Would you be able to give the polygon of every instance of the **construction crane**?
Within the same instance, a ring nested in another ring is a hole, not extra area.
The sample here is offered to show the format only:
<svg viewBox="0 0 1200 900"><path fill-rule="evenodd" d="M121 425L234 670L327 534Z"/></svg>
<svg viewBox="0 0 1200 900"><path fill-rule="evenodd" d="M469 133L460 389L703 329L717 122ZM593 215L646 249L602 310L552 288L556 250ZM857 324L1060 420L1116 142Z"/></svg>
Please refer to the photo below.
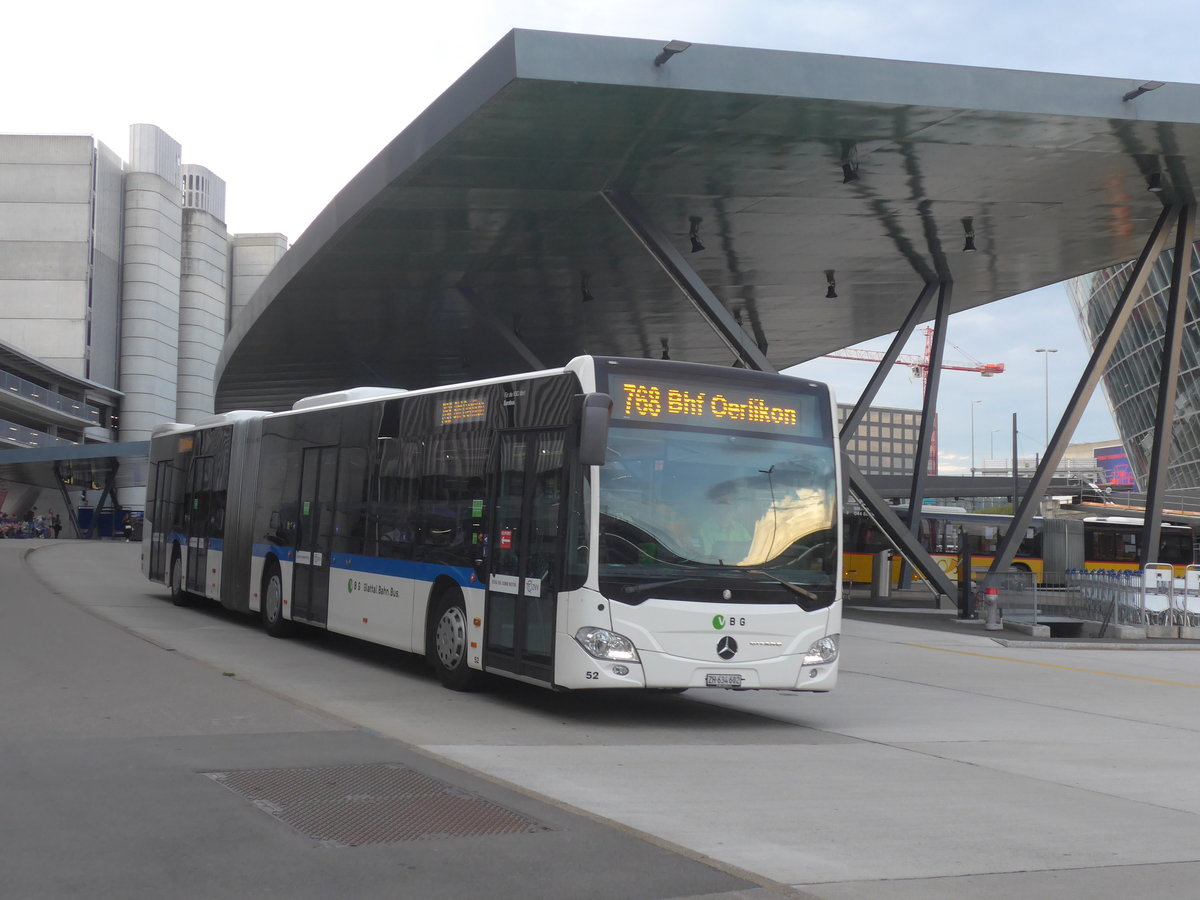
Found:
<svg viewBox="0 0 1200 900"><path fill-rule="evenodd" d="M925 337L924 355L902 354L897 357L895 364L910 367L913 375L922 379L922 395L927 387L934 330L931 326L926 326L923 330ZM949 370L976 372L986 378L1005 372L1005 365L1001 363L980 363L955 344L947 342L969 361L942 362L941 369ZM882 351L848 349L824 355L828 358L845 359L879 362L886 356Z"/></svg>
<svg viewBox="0 0 1200 900"><path fill-rule="evenodd" d="M914 376L922 378L922 397L927 393L934 328L927 325L923 330L925 337L924 352L922 356L900 354L894 364L908 366ZM950 370L976 372L984 377L990 377L1005 372L1004 363L980 363L955 344L947 342L968 360L967 362L942 362L941 366L942 370ZM828 358L843 359L878 362L884 360L885 352L877 351L848 349L824 355ZM936 426L931 436L931 474L937 474L938 449Z"/></svg>

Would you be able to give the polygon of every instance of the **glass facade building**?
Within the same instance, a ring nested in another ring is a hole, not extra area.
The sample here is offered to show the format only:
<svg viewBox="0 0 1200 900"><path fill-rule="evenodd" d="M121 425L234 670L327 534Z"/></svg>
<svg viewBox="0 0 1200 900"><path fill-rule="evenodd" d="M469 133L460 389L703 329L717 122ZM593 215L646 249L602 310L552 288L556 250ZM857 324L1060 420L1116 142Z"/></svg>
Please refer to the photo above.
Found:
<svg viewBox="0 0 1200 900"><path fill-rule="evenodd" d="M1167 250L1155 261L1144 291L1136 301L1128 325L1102 378L1105 392L1139 489L1145 490L1148 482L1174 250ZM1187 305L1175 406L1172 415L1172 445L1167 475L1167 490L1200 494L1200 281L1200 259L1193 245L1186 289ZM1085 338L1093 347L1107 324L1132 268L1132 262L1073 279L1066 284Z"/></svg>

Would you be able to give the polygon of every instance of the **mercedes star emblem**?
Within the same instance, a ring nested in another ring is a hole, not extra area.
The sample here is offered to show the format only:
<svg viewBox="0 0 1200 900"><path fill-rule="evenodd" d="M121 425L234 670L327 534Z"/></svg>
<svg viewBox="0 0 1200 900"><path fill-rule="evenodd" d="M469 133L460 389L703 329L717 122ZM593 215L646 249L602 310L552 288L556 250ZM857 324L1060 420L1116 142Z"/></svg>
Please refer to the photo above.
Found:
<svg viewBox="0 0 1200 900"><path fill-rule="evenodd" d="M722 659L727 660L731 659L736 655L738 647L737 642L731 637L726 636L721 639L717 646L717 653Z"/></svg>

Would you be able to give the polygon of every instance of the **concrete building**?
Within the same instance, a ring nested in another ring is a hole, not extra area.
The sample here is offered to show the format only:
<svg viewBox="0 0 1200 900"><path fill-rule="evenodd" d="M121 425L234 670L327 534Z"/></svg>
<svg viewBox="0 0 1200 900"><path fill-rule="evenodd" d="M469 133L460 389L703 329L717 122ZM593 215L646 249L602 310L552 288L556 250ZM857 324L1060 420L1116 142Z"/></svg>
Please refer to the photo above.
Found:
<svg viewBox="0 0 1200 900"><path fill-rule="evenodd" d="M0 449L63 447L87 443L147 441L153 426L165 421L193 422L213 412L215 366L237 308L244 306L288 246L281 234L229 235L225 225L225 183L206 167L182 163L182 146L153 124L131 126L128 162L91 136L0 135L0 383ZM119 505L139 509L144 495L144 475L126 466L117 480ZM33 502L29 487L0 484L4 511L21 512Z"/></svg>
<svg viewBox="0 0 1200 900"><path fill-rule="evenodd" d="M920 410L879 407L869 407L865 413L854 436L845 443L844 450L866 475L911 475L914 469L922 414ZM849 404L838 404L838 420L841 425L854 407ZM937 455L930 459L930 474L937 474Z"/></svg>

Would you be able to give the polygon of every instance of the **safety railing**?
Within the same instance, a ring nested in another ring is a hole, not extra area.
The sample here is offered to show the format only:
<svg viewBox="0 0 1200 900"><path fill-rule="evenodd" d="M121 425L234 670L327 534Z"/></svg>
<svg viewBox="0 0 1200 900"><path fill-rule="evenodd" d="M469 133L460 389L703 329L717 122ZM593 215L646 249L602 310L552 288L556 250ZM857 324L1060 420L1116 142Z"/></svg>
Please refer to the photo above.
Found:
<svg viewBox="0 0 1200 900"><path fill-rule="evenodd" d="M1064 593L1064 602L1073 610L1070 614L1083 620L1101 622L1100 637L1112 625L1123 625L1146 628L1148 636L1179 636L1178 628L1200 628L1200 566L1188 566L1182 578L1176 576L1174 569L1170 564L1151 564L1141 571L1073 571L1067 573L1067 589Z"/></svg>
<svg viewBox="0 0 1200 900"><path fill-rule="evenodd" d="M998 600L1003 619L1009 621L1019 621L1034 625L1039 624L1040 611L1037 577L1033 572L1012 570L998 573L991 586L998 588Z"/></svg>
<svg viewBox="0 0 1200 900"><path fill-rule="evenodd" d="M24 448L40 448L54 446L67 446L74 445L72 441L45 433L14 423L0 419L0 446L14 446Z"/></svg>
<svg viewBox="0 0 1200 900"><path fill-rule="evenodd" d="M1200 628L1200 565L1190 565L1185 568L1181 597L1179 605L1180 625L1184 627L1195 628Z"/></svg>
<svg viewBox="0 0 1200 900"><path fill-rule="evenodd" d="M0 391L20 397L42 406L68 415L92 425L99 425L101 417L99 408L74 399L69 398L6 371L0 371Z"/></svg>

